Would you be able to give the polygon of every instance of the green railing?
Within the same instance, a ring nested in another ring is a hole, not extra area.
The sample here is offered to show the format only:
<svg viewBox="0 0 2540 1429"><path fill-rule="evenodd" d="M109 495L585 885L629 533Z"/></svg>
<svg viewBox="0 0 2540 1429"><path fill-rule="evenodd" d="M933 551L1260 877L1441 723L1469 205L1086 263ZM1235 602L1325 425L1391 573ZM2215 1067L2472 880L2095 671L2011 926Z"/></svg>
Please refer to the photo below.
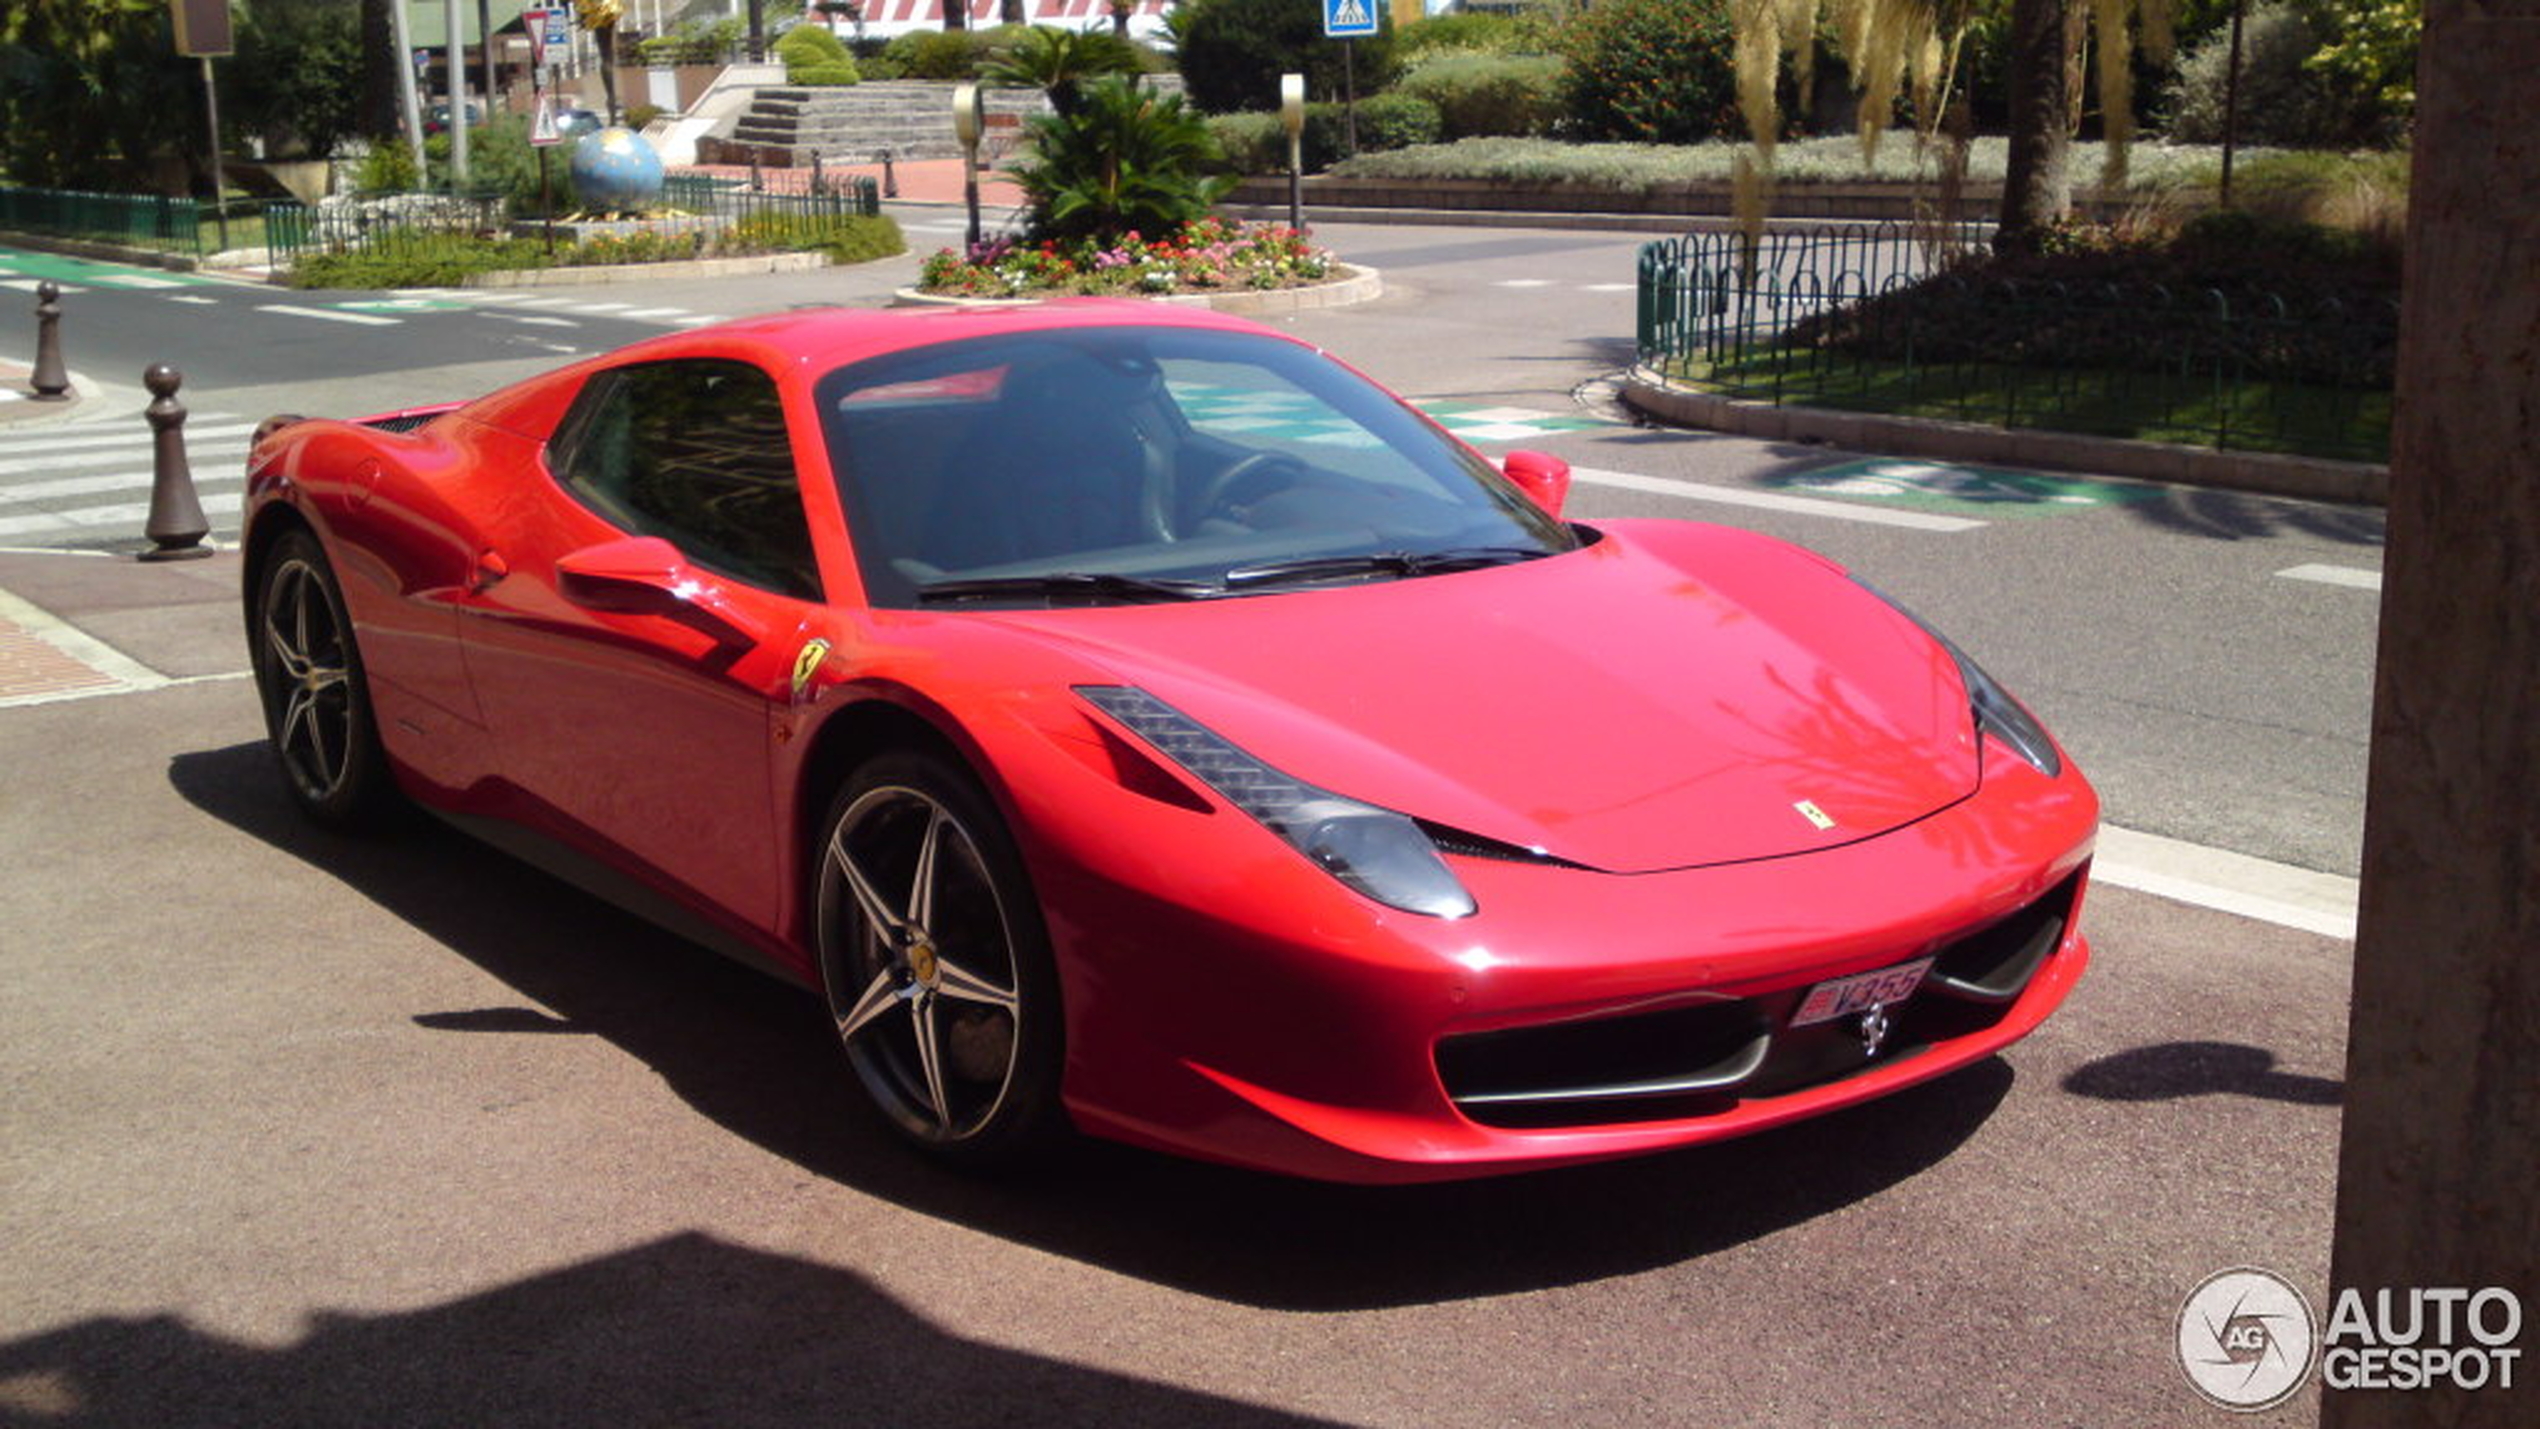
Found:
<svg viewBox="0 0 2540 1429"><path fill-rule="evenodd" d="M192 198L155 195L123 195L0 184L0 231L91 242L201 257L207 249L205 230L209 209Z"/></svg>
<svg viewBox="0 0 2540 1429"><path fill-rule="evenodd" d="M1698 234L1648 245L1640 253L1638 347L1642 362L1721 394L1751 400L2369 461L2387 460L2397 305L2389 300L2294 304L2264 292L2020 281L1937 259L1915 234L1900 228L1773 232L1757 245L1730 234Z"/></svg>

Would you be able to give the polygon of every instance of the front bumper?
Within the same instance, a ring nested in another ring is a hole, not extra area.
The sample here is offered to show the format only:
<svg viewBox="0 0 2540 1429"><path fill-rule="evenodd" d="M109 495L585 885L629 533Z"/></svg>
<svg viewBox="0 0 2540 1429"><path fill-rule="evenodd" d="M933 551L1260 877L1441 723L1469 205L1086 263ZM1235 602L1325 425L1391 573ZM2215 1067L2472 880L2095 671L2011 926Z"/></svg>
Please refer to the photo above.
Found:
<svg viewBox="0 0 2540 1429"><path fill-rule="evenodd" d="M1742 864L1625 877L1554 865L1452 859L1482 911L1447 922L1375 908L1279 849L1264 858L1233 817L1183 810L1172 837L1111 844L1112 854L1039 872L1069 1000L1068 1105L1085 1131L1190 1155L1324 1179L1376 1183L1444 1179L1632 1155L1741 1135L1872 1099L1989 1057L2034 1029L2071 992L2090 958L2079 924L2098 809L2086 782L1997 767L1977 795L1910 826L1833 850ZM1790 1015L1812 985L1927 958L1934 968L1910 998L1878 1010L1885 1023L1873 1037L1856 1014L1793 1029ZM1175 850L1170 859L1136 857L1139 846Z"/></svg>

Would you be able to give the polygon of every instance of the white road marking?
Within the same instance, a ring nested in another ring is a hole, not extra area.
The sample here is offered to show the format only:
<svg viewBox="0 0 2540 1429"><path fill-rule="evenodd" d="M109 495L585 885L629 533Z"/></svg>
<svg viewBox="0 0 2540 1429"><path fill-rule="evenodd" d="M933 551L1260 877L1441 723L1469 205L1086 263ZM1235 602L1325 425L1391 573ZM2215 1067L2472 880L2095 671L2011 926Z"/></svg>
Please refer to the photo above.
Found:
<svg viewBox="0 0 2540 1429"><path fill-rule="evenodd" d="M2351 941L2355 936L2360 881L2134 831L2102 827L2092 878L2112 885L2249 918Z"/></svg>
<svg viewBox="0 0 2540 1429"><path fill-rule="evenodd" d="M2277 572L2278 577L2378 592L2383 588L2382 572L2314 563L2298 566Z"/></svg>
<svg viewBox="0 0 2540 1429"><path fill-rule="evenodd" d="M262 312L362 325L398 325L404 322L401 318L338 310L311 308L286 304L263 304L257 309Z"/></svg>
<svg viewBox="0 0 2540 1429"><path fill-rule="evenodd" d="M45 533L54 534L95 531L100 528L128 524L136 537L149 517L150 503L142 501L72 510L0 517L0 537ZM243 508L243 492L202 494L198 501L205 516L237 515Z"/></svg>
<svg viewBox="0 0 2540 1429"><path fill-rule="evenodd" d="M149 489L155 477L155 468L146 466L137 469L127 466L125 470L92 476L62 478L0 486L0 504L34 501ZM189 447L187 464L198 486L229 480L243 480L243 476L232 473L230 462L217 462L208 468L201 464L204 457L243 458L249 448L243 443L230 450L196 450Z"/></svg>
<svg viewBox="0 0 2540 1429"><path fill-rule="evenodd" d="M1989 523L1981 520L1698 483L1590 468L1573 468L1573 481L1712 503L1940 533L1955 533L1981 528Z"/></svg>

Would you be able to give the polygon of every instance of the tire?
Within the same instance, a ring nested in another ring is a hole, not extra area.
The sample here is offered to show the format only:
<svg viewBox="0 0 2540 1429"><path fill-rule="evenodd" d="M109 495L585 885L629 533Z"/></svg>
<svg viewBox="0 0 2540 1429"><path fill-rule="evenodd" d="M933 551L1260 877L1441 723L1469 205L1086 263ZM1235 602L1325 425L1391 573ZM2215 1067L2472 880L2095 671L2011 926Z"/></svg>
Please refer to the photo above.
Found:
<svg viewBox="0 0 2540 1429"><path fill-rule="evenodd" d="M270 742L294 803L313 821L338 829L374 826L396 805L396 790L378 734L354 632L337 582L319 540L307 531L294 531L281 538L258 571L251 661Z"/></svg>
<svg viewBox="0 0 2540 1429"><path fill-rule="evenodd" d="M1012 1164L1060 1139L1068 1127L1058 1094L1064 1037L1061 1002L1042 917L1010 838L987 795L966 771L932 754L908 751L880 755L856 771L832 800L817 858L816 940L824 995L847 1058L866 1095L900 1133L939 1158L978 1167Z"/></svg>

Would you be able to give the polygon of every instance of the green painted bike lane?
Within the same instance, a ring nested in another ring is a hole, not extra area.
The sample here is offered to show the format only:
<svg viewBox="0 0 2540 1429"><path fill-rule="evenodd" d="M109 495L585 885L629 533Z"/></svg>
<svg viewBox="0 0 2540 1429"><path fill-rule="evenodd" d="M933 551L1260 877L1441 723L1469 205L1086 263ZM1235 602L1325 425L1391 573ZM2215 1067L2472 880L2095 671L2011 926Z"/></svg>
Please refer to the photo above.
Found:
<svg viewBox="0 0 2540 1429"><path fill-rule="evenodd" d="M216 283L224 280L190 272L174 271L82 258L64 254L28 251L0 246L0 286L32 292L42 281L55 281L66 293L99 288L139 291L170 289Z"/></svg>

